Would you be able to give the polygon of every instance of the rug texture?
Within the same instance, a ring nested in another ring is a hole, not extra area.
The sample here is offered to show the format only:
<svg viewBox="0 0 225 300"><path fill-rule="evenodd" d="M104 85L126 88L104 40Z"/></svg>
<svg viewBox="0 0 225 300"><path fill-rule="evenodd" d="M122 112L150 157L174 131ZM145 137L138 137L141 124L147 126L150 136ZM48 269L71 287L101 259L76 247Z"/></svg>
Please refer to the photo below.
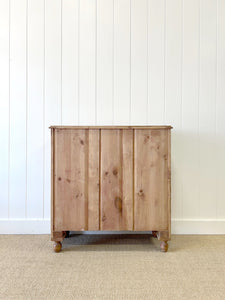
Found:
<svg viewBox="0 0 225 300"><path fill-rule="evenodd" d="M117 300L166 299L170 300L177 299L195 299L210 300L225 299L225 235L212 236L190 235L173 235L169 245L168 253L161 253L159 249L159 241L148 235L84 235L75 235L63 241L63 251L59 253L53 253L53 243L48 235L0 235L0 299L91 299L113 299Z"/></svg>

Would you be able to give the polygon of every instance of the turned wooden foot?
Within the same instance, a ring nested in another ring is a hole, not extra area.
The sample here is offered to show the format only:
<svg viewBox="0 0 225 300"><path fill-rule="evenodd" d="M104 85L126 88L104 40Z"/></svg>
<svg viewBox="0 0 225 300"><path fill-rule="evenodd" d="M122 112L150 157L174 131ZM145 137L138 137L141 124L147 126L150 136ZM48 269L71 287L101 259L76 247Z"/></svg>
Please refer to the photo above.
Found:
<svg viewBox="0 0 225 300"><path fill-rule="evenodd" d="M152 231L152 236L155 238L157 238L157 231Z"/></svg>
<svg viewBox="0 0 225 300"><path fill-rule="evenodd" d="M61 251L62 247L62 243L60 241L56 241L54 244L54 251L58 253L59 252Z"/></svg>
<svg viewBox="0 0 225 300"><path fill-rule="evenodd" d="M167 241L161 241L160 246L161 251L163 252L167 252L168 248L168 244Z"/></svg>

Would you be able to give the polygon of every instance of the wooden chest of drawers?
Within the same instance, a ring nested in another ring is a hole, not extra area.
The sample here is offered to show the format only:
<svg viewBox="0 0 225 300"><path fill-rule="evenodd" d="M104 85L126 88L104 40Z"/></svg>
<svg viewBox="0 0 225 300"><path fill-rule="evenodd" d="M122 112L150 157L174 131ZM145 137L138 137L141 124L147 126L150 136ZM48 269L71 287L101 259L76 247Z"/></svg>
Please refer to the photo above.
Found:
<svg viewBox="0 0 225 300"><path fill-rule="evenodd" d="M166 252L168 248L167 242L170 238L171 228L171 195L170 138L171 126L105 126L101 127L93 126L51 126L52 168L51 189L51 240L55 241L54 248L57 253L61 250L63 240L67 231L131 231L135 232L150 231L161 241L161 250Z"/></svg>

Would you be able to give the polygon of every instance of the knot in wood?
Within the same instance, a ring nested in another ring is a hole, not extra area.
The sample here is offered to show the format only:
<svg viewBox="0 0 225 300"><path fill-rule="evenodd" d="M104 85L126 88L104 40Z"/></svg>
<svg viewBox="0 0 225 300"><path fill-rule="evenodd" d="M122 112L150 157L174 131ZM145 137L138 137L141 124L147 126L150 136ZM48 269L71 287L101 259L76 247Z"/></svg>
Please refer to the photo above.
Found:
<svg viewBox="0 0 225 300"><path fill-rule="evenodd" d="M122 210L122 199L120 197L116 197L114 203L116 208L121 212Z"/></svg>
<svg viewBox="0 0 225 300"><path fill-rule="evenodd" d="M115 175L115 177L118 173L118 171L115 167L115 169L113 169L113 175Z"/></svg>
<svg viewBox="0 0 225 300"><path fill-rule="evenodd" d="M139 196L143 197L144 195L144 193L142 189L140 189L138 193Z"/></svg>
<svg viewBox="0 0 225 300"><path fill-rule="evenodd" d="M144 142L145 145L150 139L150 136L149 135L145 135Z"/></svg>

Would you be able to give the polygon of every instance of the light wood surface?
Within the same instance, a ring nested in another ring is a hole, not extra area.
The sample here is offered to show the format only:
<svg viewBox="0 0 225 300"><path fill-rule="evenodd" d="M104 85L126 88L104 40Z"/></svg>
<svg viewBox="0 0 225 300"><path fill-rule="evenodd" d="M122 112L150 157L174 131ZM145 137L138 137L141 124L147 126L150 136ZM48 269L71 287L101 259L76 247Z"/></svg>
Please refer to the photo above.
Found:
<svg viewBox="0 0 225 300"><path fill-rule="evenodd" d="M99 218L98 214L99 212L98 202L99 194L99 179L98 160L99 154L98 149L99 145L98 140L99 131L93 130L87 131L82 129L76 130L56 130L55 135L55 166L54 183L55 187L54 206L55 210L54 219L54 230L98 230ZM92 146L88 146L90 142Z"/></svg>
<svg viewBox="0 0 225 300"><path fill-rule="evenodd" d="M55 149L55 144L54 139L55 135L55 131L53 128L51 131L51 240L53 240L53 233L55 229L54 226L54 221L55 217L54 210L55 205L54 198L54 191L55 187L54 182L54 177L55 159L55 155L54 157Z"/></svg>
<svg viewBox="0 0 225 300"><path fill-rule="evenodd" d="M140 231L141 230L149 230L150 228L155 231L162 230L168 230L168 200L167 179L168 169L167 164L168 154L167 131L163 130L135 130L134 133L134 205L134 230Z"/></svg>
<svg viewBox="0 0 225 300"><path fill-rule="evenodd" d="M108 126L98 127L94 126L88 127L78 127L74 126L64 127L51 126L52 136L52 216L51 239L59 243L64 239L66 231L150 231L161 241L161 250L166 252L168 248L167 242L170 238L171 224L171 187L170 132L171 126L147 126L134 127Z"/></svg>
<svg viewBox="0 0 225 300"><path fill-rule="evenodd" d="M133 214L132 179L132 165L133 157L132 130L105 130L101 130L101 205L101 211L100 230L132 230L133 224Z"/></svg>
<svg viewBox="0 0 225 300"><path fill-rule="evenodd" d="M169 125L165 125L149 126L143 126L139 125L135 126L99 126L59 126L55 125L57 126L51 126L48 128L53 129L51 128L60 129L112 129L110 130L119 129L157 129L172 129L173 127Z"/></svg>
<svg viewBox="0 0 225 300"><path fill-rule="evenodd" d="M88 157L88 162L86 166L88 173L88 230L99 230L99 184L100 186L99 177L99 137L100 133L99 130L89 130Z"/></svg>

